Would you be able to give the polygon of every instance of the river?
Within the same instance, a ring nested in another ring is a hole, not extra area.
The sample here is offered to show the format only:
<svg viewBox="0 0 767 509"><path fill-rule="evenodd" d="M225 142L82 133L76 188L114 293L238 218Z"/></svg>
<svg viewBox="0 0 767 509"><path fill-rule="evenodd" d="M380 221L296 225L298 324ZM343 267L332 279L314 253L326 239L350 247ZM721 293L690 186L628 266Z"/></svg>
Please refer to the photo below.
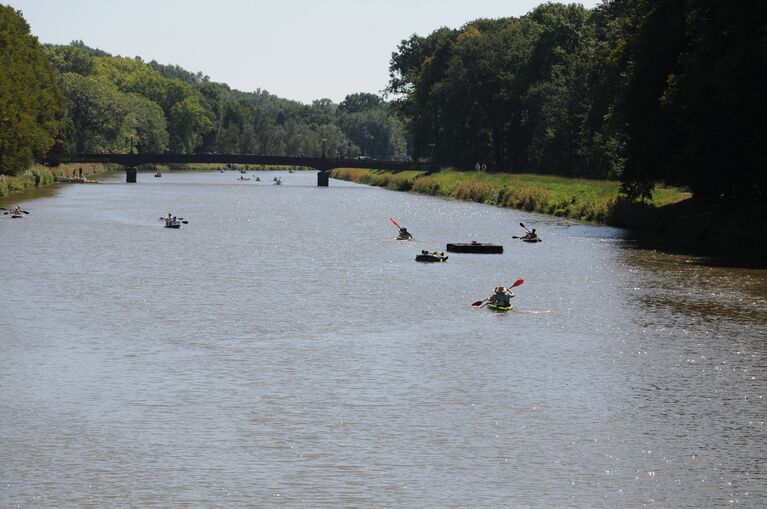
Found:
<svg viewBox="0 0 767 509"><path fill-rule="evenodd" d="M314 172L259 172L262 182L237 182L237 173L179 172L156 178L143 172L135 185L116 174L98 185L67 185L22 205L30 214L19 220L0 215L0 283L5 305L0 324L0 506L28 508L107 507L523 507L636 508L767 507L767 361L767 271L716 267L688 257L638 249L618 230L507 209L396 192L332 180L329 188L317 188ZM444 250L446 243L472 240L505 244L503 255L454 254L443 264L415 263L420 250ZM514 311L502 314L469 305L519 278ZM524 233L519 223L537 228L544 242L526 245L510 237ZM189 222L179 230L165 229L160 218L170 212ZM408 228L416 240L399 243L389 216ZM283 186L271 185L273 176L282 176Z"/></svg>

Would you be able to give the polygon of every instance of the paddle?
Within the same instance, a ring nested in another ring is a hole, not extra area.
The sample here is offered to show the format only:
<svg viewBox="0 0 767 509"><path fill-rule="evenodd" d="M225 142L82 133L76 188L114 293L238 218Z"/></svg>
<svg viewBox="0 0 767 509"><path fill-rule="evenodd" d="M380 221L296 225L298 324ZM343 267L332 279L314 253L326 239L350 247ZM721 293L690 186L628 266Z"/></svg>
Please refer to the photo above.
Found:
<svg viewBox="0 0 767 509"><path fill-rule="evenodd" d="M513 288L521 285L525 282L524 281L523 279L519 279L512 284L509 288ZM488 298L472 303L471 306L475 307L481 305L490 299Z"/></svg>
<svg viewBox="0 0 767 509"><path fill-rule="evenodd" d="M394 219L390 217L390 220L395 226L401 230L403 230L403 229ZM412 235L411 233L410 235L408 231L410 238L414 238Z"/></svg>
<svg viewBox="0 0 767 509"><path fill-rule="evenodd" d="M543 240L535 235L533 235L529 237L528 236L522 237L512 236L513 239L520 239L524 240L527 238L534 239L539 241ZM527 230L528 234L532 234L532 230L531 232L524 224L520 222L520 226Z"/></svg>

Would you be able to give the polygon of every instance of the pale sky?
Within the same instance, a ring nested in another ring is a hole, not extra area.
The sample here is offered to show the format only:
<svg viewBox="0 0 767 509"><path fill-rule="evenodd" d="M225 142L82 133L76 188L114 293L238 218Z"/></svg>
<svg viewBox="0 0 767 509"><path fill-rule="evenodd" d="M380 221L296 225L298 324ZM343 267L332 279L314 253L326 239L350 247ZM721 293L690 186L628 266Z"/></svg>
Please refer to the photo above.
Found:
<svg viewBox="0 0 767 509"><path fill-rule="evenodd" d="M348 94L356 92L378 93L387 86L389 60L400 41L415 33L425 35L442 26L457 28L474 19L524 15L543 0L389 0L377 2L361 0L216 0L0 0L23 12L32 32L41 42L64 44L77 39L114 55L139 56L147 62L153 59L163 64L176 64L192 72L201 71L213 80L246 92L260 88L284 98L310 103L313 99L328 98L338 103ZM599 0L580 1L588 9L598 4Z"/></svg>

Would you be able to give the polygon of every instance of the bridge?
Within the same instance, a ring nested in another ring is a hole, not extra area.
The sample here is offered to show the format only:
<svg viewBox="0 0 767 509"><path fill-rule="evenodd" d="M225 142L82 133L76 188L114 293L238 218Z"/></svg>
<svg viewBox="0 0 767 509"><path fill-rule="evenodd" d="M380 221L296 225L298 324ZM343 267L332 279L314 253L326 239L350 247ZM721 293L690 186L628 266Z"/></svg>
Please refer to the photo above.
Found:
<svg viewBox="0 0 767 509"><path fill-rule="evenodd" d="M196 163L219 164L249 164L310 167L318 170L318 186L328 186L330 169L339 168L354 168L399 171L413 170L430 171L437 169L432 163L367 159L345 159L321 157L305 157L234 154L179 154L126 153L122 154L57 154L46 157L43 162L52 166L64 163L105 163L118 164L126 167L126 182L135 184L137 176L137 166L148 164L192 164Z"/></svg>

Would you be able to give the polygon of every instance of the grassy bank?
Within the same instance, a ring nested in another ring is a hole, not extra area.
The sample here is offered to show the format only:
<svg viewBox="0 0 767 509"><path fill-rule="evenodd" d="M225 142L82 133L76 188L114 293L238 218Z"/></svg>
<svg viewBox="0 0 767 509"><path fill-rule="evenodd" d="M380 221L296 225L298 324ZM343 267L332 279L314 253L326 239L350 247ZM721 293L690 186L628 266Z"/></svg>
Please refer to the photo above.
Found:
<svg viewBox="0 0 767 509"><path fill-rule="evenodd" d="M83 164L72 164L62 165L55 167L49 167L41 165L35 165L28 169L14 176L6 175L0 175L0 198L12 194L55 183L55 176L71 177L82 168L84 177L91 178L118 168L116 165L112 165L89 163Z"/></svg>
<svg viewBox="0 0 767 509"><path fill-rule="evenodd" d="M15 176L4 175L0 175L0 197L8 195L12 193L20 192L40 186L51 184L54 180L54 174L50 169L40 166L35 166Z"/></svg>
<svg viewBox="0 0 767 509"><path fill-rule="evenodd" d="M648 210L685 200L690 195L676 188L662 188L655 191L652 200L647 202L632 202L619 195L619 182L600 180L576 179L544 175L522 174L494 174L470 172L442 171L431 175L416 171L393 173L377 170L347 169L335 169L331 177L385 188L393 190L408 191L536 212L581 220L621 226L635 226L642 221L636 216L646 214Z"/></svg>

